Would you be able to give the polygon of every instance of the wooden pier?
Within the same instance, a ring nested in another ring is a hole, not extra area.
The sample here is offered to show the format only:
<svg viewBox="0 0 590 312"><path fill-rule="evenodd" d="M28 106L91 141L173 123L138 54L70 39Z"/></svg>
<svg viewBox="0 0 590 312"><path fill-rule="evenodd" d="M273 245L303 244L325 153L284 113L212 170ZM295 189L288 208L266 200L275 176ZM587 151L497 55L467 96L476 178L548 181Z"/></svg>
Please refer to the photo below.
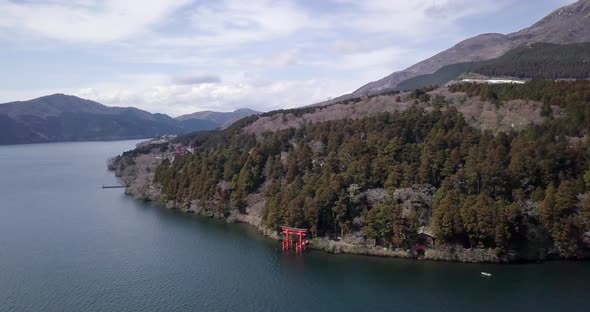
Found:
<svg viewBox="0 0 590 312"><path fill-rule="evenodd" d="M109 189L122 188L126 188L126 186L124 185L104 185L103 184L102 189Z"/></svg>

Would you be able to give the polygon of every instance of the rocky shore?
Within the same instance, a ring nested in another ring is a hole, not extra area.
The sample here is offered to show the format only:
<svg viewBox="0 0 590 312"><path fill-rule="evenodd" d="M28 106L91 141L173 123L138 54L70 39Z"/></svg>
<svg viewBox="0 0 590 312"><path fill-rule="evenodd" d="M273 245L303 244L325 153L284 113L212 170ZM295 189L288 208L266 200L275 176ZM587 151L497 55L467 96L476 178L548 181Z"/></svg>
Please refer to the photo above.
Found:
<svg viewBox="0 0 590 312"><path fill-rule="evenodd" d="M215 212L214 203L201 203L197 201L189 203L182 203L171 201L165 201L161 193L159 186L154 183L154 175L158 162L157 153L150 152L129 157L117 157L110 160L108 166L126 185L125 193L139 200L158 202L168 209L177 209L186 213L196 214L214 218L223 219L227 222L231 223L235 222L248 224L254 227L263 235L276 240L282 239L277 231L264 226L262 222L262 213L265 203L261 193L250 194L247 198L247 206L243 214L232 210L227 216ZM409 250L392 249L375 245L373 241L363 238L359 232L334 239L323 237L312 238L309 242L309 248L337 254L343 253L386 257L409 258L417 258L416 254ZM445 261L506 263L516 261L530 261L534 260L520 257L498 256L493 249L475 248L466 249L461 246L439 246L428 250L420 258L424 259ZM402 200L416 201L415 196L410 200L408 190L400 190L395 194ZM379 192L370 192L367 196L373 200L378 201L382 199ZM430 200L430 196L426 195L422 200ZM427 194L427 189L420 194Z"/></svg>

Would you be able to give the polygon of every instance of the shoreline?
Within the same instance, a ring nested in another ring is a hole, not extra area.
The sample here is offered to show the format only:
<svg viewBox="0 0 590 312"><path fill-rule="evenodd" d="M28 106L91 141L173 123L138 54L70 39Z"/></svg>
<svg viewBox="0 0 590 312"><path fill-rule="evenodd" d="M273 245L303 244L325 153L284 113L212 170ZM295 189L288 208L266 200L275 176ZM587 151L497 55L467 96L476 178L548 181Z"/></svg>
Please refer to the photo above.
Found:
<svg viewBox="0 0 590 312"><path fill-rule="evenodd" d="M110 171L114 172L115 176L126 185L125 194L131 196L136 200L154 202L158 204L161 208L178 210L184 213L195 214L210 218L221 219L227 223L243 223L253 227L262 235L277 241L281 239L278 230L274 231L262 225L262 212L264 208L265 202L260 192L247 195L247 206L244 213L232 211L221 214L215 211L213 203L201 203L194 201L190 203L164 202L160 190L153 182L156 165L153 153L135 155L132 159L117 158L108 166ZM308 248L334 254L351 254L369 256L438 261L470 263L492 263L499 264L522 263L536 263L555 260L579 260L583 261L588 259L568 259L553 256L551 250L535 251L528 250L520 254L514 252L498 255L493 248L467 248L457 245L443 245L425 250L424 255L419 257L410 250L393 250L389 248L368 243L359 232L354 232L336 240L325 237L317 237L309 240ZM126 163L121 163L122 159Z"/></svg>
<svg viewBox="0 0 590 312"><path fill-rule="evenodd" d="M355 244L348 243L342 240L339 241L323 237L319 237L310 239L307 248L313 250L335 255L351 255L371 257L399 259L419 261L451 262L469 264L536 264L557 261L586 261L588 260L554 258L536 259L520 259L509 261L493 256L493 250L489 249L467 249L455 246L446 246L449 248L427 250L424 257L416 257L405 251L388 249L384 247ZM217 217L211 214L184 208L180 208L175 206L171 207L166 205L161 202L143 198L139 198L125 189L125 195L131 197L135 200L152 203L155 203L156 209L160 209L175 210L183 214L190 215L194 215L205 218L218 220L228 224L243 224L255 230L257 234L277 242L281 241L277 231L273 231L265 227L247 221L241 218L223 217ZM496 261L485 260L482 256L494 257ZM464 253L456 253L459 249ZM480 257L473 256L474 253Z"/></svg>
<svg viewBox="0 0 590 312"><path fill-rule="evenodd" d="M311 249L332 254L346 254L375 257L394 258L413 260L421 260L455 262L468 263L488 263L503 264L523 262L528 263L539 262L535 260L521 261L506 261L494 255L492 249L477 249L475 248L471 250L460 248L463 252L457 252L458 248L451 246L451 248L437 249L430 249L426 251L424 257L418 257L406 251L400 250L394 250L386 247L349 243L346 239L335 240L324 237L316 237L309 240L308 249ZM280 241L281 239L278 232L261 225L261 220L256 217L249 214L239 214L233 213L226 217L216 215L205 209L199 209L183 208L171 203L166 204L159 200L154 198L147 198L131 191L128 186L125 190L125 195L130 196L135 200L155 203L158 209L164 209L175 210L188 215L192 214L207 218L216 219L229 224L234 223L244 224L253 228L258 234L275 241ZM117 177L123 181L122 177Z"/></svg>
<svg viewBox="0 0 590 312"><path fill-rule="evenodd" d="M364 248L365 252L344 251L335 251L325 248L325 246L317 246L317 238L309 240L307 248L309 251L320 252L337 256L353 256L375 258L403 260L408 261L443 262L468 265L487 264L496 266L511 265L526 265L543 264L559 262L588 262L588 259L575 259L549 258L541 260L514 261L508 262L472 261L465 261L429 258L421 258L399 255L393 255L379 251L383 248L373 247L371 251ZM227 224L238 224L243 225L254 231L263 238L271 240L274 242L280 242L281 238L277 236L269 235L261 230L255 225L244 221L232 220L225 218L219 218L209 215L198 213L185 209L175 207L173 208L168 208L160 202L143 199L139 199L132 194L125 192L125 195L131 197L135 200L147 203L153 203L153 208L158 209L173 210L179 212L187 217L192 215L199 218L210 219ZM319 238L319 240L339 244L343 242L323 238ZM346 244L362 249L366 246ZM292 249L290 253L294 254L296 250ZM389 253L392 250L388 249Z"/></svg>

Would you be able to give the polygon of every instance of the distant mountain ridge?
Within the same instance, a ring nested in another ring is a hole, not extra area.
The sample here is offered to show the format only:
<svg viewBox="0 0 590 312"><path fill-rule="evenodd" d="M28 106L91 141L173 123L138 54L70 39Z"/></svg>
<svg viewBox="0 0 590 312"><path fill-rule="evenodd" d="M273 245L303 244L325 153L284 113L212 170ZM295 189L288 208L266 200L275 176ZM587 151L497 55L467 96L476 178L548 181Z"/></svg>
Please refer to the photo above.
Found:
<svg viewBox="0 0 590 312"><path fill-rule="evenodd" d="M397 87L403 81L422 75L431 74L445 66L453 64L484 61L500 57L509 51L526 43L532 43L539 42L561 44L590 42L590 0L581 0L570 5L560 8L533 25L517 32L506 35L500 34L484 34L462 41L451 48L401 71L395 72L388 76L365 85L352 93L355 94L364 94Z"/></svg>
<svg viewBox="0 0 590 312"><path fill-rule="evenodd" d="M154 114L132 107L111 107L92 101L64 94L55 94L27 101L20 101L0 104L0 145L7 144L37 143L67 141L108 140L151 138L167 134L182 134L197 131L211 130L219 128L237 115L233 114L223 123L218 121L205 119L192 119L178 120L163 114Z"/></svg>
<svg viewBox="0 0 590 312"><path fill-rule="evenodd" d="M399 90L411 90L436 85L443 85L466 74L477 74L489 77L510 77L524 79L590 79L590 43L578 43L565 45L546 43L536 43L529 45L521 46L510 51L498 58L480 62L460 63L445 66L433 73L414 77L401 82L395 88Z"/></svg>
<svg viewBox="0 0 590 312"><path fill-rule="evenodd" d="M223 128L227 127L232 123L244 117L252 115L259 114L260 112L251 109L245 108L241 108L231 112L217 112L208 110L179 116L174 119L181 121L198 120L205 120L210 121L218 125Z"/></svg>

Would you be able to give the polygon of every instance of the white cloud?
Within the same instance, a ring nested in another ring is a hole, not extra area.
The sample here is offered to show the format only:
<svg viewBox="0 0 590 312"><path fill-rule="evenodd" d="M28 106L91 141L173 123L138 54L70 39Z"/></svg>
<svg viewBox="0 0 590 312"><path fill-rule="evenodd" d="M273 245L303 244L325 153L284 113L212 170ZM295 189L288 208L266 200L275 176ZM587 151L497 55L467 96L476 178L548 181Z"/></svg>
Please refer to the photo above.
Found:
<svg viewBox="0 0 590 312"><path fill-rule="evenodd" d="M218 76L213 74L203 73L191 73L187 74L183 74L172 77L171 81L173 84L186 85L194 85L220 83L222 79Z"/></svg>
<svg viewBox="0 0 590 312"><path fill-rule="evenodd" d="M5 0L0 0L0 27L15 29L19 31L27 31L42 37L66 41L99 43L120 40L135 34L143 32L186 3L186 0L127 0L123 1L117 0L94 1L88 0L70 1L28 2L17 3Z"/></svg>
<svg viewBox="0 0 590 312"><path fill-rule="evenodd" d="M387 33L394 36L409 37L443 32L453 26L453 22L462 17L484 13L499 9L506 4L506 0L480 0L476 1L462 0L415 0L411 1L369 0L360 1L352 0L336 0L339 2L356 8L334 18L346 21L346 25L354 29L360 29L364 32L373 33Z"/></svg>
<svg viewBox="0 0 590 312"><path fill-rule="evenodd" d="M192 26L195 34L179 36L169 36L161 37L154 43L163 45L182 46L211 47L235 47L240 44L251 42L260 42L283 37L291 34L305 27L311 23L309 16L292 2L288 1L254 0L249 1L233 0L227 0L202 5L194 13L192 17Z"/></svg>
<svg viewBox="0 0 590 312"><path fill-rule="evenodd" d="M444 38L450 40L449 47L465 35L457 28L457 20L464 17L487 13L500 9L506 4L508 0L482 0L478 1L458 0L416 0L412 1L366 0L362 1L350 0L334 0L347 7L343 12L331 13L327 16L330 25L337 25L342 30L348 29L354 39L342 39L343 36L336 36L337 40L331 42L328 47L328 51L333 54L334 59L326 59L327 65L333 64L341 69L346 68L357 72L359 76L370 77L367 82L381 78L397 70L401 70L423 59L436 54L438 49L428 44L429 40ZM371 78L370 73L380 73Z"/></svg>
<svg viewBox="0 0 590 312"><path fill-rule="evenodd" d="M390 67L394 63L398 62L400 59L406 52L406 50L393 46L367 51L347 54L342 56L341 61L338 62L339 66L356 69L365 69L372 66L385 66Z"/></svg>
<svg viewBox="0 0 590 312"><path fill-rule="evenodd" d="M153 112L163 112L175 116L205 110L229 111L243 107L248 107L262 111L302 106L325 100L352 90L361 82L357 80L337 81L308 79L302 80L264 81L246 74L235 76L246 80L236 80L213 84L186 85L165 83L168 79L157 75L142 77L126 77L119 83L104 83L93 87L74 90L68 90L68 92L81 97L91 99L107 105L120 106L133 106ZM126 82L131 80L138 83L132 84Z"/></svg>
<svg viewBox="0 0 590 312"><path fill-rule="evenodd" d="M373 37L372 39L354 40L343 40L339 39L331 44L331 51L338 54L351 54L363 52L369 52L380 48L387 44L380 40L375 40Z"/></svg>
<svg viewBox="0 0 590 312"><path fill-rule="evenodd" d="M20 90L0 90L1 101L30 98L56 92L70 93L111 105L135 106L151 111L177 115L207 109L226 111L245 106L263 110L306 105L352 91L369 81L380 78L433 54L434 48L417 45L417 37L424 43L434 38L463 36L465 31L457 28L457 21L463 17L486 13L501 8L509 0L361 0L337 0L339 9L322 10L306 5L313 1L279 0L224 0L214 1L178 0L54 0L21 2L0 0L0 40L8 46L25 36L30 50L37 48L36 39L42 39L58 47L63 42L90 43L74 45L82 55L91 50L92 55L115 61L108 70L112 71L112 79L99 78L82 86L73 78L68 88L26 90L26 81ZM74 65L64 70L83 71Z"/></svg>
<svg viewBox="0 0 590 312"><path fill-rule="evenodd" d="M281 52L266 56L247 59L242 62L246 65L250 65L256 67L281 67L300 64L301 60L301 51L298 49L289 49L291 50L281 51Z"/></svg>

